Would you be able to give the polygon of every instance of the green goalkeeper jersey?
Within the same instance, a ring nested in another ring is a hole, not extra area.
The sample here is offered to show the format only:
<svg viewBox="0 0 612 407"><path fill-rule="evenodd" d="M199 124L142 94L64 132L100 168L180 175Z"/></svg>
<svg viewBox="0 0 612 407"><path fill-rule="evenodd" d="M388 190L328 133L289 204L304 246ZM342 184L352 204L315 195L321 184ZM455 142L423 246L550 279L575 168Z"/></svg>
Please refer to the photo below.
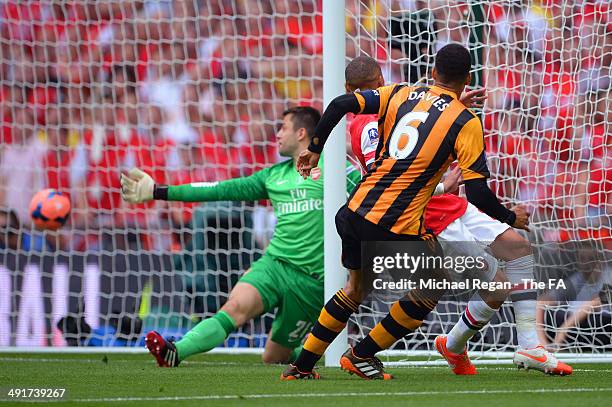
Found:
<svg viewBox="0 0 612 407"><path fill-rule="evenodd" d="M288 160L254 173L250 176L212 183L194 183L168 187L168 200L189 202L212 201L255 201L270 198L277 218L277 222L273 236L266 253L289 263L306 273L320 279L323 273L323 175L315 181L311 178L304 180L297 171L292 160ZM347 192L351 191L360 179L360 172L347 161ZM319 164L323 169L323 160Z"/></svg>

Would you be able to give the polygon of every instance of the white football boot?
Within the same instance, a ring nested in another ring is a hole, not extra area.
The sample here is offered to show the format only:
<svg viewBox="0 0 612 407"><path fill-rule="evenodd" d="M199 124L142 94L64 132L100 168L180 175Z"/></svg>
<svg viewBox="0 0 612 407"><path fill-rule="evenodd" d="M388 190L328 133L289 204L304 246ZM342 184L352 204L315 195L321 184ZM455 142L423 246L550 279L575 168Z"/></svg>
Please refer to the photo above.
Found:
<svg viewBox="0 0 612 407"><path fill-rule="evenodd" d="M560 361L551 353L547 351L541 344L539 347L528 349L520 349L514 353L513 363L519 368L527 370L532 369L537 370L550 375L559 375L563 376L572 374L572 367Z"/></svg>

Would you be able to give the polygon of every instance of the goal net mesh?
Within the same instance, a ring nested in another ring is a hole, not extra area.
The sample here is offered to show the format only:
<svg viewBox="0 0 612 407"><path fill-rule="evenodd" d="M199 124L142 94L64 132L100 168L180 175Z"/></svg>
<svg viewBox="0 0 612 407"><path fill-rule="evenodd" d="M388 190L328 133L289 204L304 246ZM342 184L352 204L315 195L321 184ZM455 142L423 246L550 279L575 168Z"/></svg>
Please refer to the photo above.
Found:
<svg viewBox="0 0 612 407"><path fill-rule="evenodd" d="M578 353L609 353L612 326L610 298L611 273L610 262L610 144L610 64L612 60L611 11L607 2L589 1L563 2L554 0L506 1L399 1L347 1L347 57L366 54L380 61L387 82L431 83L434 53L449 42L461 43L471 49L473 64L472 87L487 87L488 98L480 114L484 125L488 164L492 174L490 185L505 204L526 204L531 213L532 231L529 235L536 257L536 280L556 276L574 285L573 293L561 298L542 292L538 305L543 313L539 319L541 334L553 349ZM433 350L433 340L439 333L448 333L466 306L466 302L442 301L420 329L395 344L393 348L422 356ZM478 358L507 356L517 345L512 306L508 301L485 328L469 342L471 351L480 351ZM349 332L352 342L362 338L388 310L389 300L376 298L370 305L363 305Z"/></svg>
<svg viewBox="0 0 612 407"><path fill-rule="evenodd" d="M158 183L210 182L247 175L281 160L274 140L283 110L294 105L312 105L322 110L322 0L50 1L29 2L0 0L0 207L0 346L142 346L143 333L153 328L168 336L179 337L201 319L212 316L224 303L237 280L263 252L274 231L275 213L268 202L187 204L159 202L131 207L120 200L119 174L137 165L152 175ZM473 52L475 86L487 86L489 97L482 111L492 187L506 204L525 203L533 213L530 239L536 249L556 244L567 254L557 268L580 263L563 244L578 240L591 241L598 254L610 255L610 174L612 15L607 1L556 1L346 0L346 60L366 54L379 60L387 82L428 82L436 50L451 41L468 45ZM584 274L591 288L572 300L542 302L545 326L553 342L555 330L573 315L586 315L575 324L565 327L560 349L591 354L611 351L610 267L598 273ZM40 232L32 227L28 204L35 192L51 187L71 196L72 210L69 222L57 232ZM444 301L418 332L397 343L394 350L431 350L433 338L456 322L465 304ZM507 304L470 346L489 352L513 350L516 343L511 306ZM224 343L227 348L261 348L274 316L269 314L246 323ZM350 342L365 335L387 311L390 301L367 302L349 325ZM296 326L295 335L306 335L310 326Z"/></svg>

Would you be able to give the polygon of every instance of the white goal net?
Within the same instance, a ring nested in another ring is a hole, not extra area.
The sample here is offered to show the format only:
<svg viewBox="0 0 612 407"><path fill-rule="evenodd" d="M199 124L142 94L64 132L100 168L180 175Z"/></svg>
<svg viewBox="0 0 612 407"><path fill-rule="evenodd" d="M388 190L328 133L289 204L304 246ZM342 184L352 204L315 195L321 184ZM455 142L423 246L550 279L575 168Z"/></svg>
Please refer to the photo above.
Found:
<svg viewBox="0 0 612 407"><path fill-rule="evenodd" d="M492 174L490 185L505 204L526 204L532 214L532 233L528 236L533 245L537 262L536 279L551 276L562 277L575 287L564 298L540 292L538 321L542 341L565 356L578 353L605 354L612 350L612 311L610 288L612 283L610 211L612 200L611 144L609 139L611 124L612 9L606 1L454 1L442 0L352 1L347 2L347 53L349 58L363 53L380 60L387 82L429 82L435 51L451 41L464 44L471 50L474 64L472 87L487 87L488 99L480 113L484 124L488 163ZM392 354L432 359L434 336L449 331L465 307L465 303L443 300L418 331L395 344ZM508 302L480 334L471 340L470 348L481 361L511 356L517 344L512 305ZM361 338L388 309L388 300L361 307L364 312L354 319L351 340Z"/></svg>
<svg viewBox="0 0 612 407"><path fill-rule="evenodd" d="M166 336L180 337L199 320L215 314L238 279L263 252L274 230L274 212L268 202L197 204L157 203L133 207L120 201L119 173L137 165L161 183L173 184L220 180L247 175L279 161L275 139L282 111L293 105L310 105L323 109L322 0L248 0L26 1L0 0L0 347L55 348L109 346L118 348L143 345L143 333L154 328ZM370 55L380 62L387 82L427 81L436 50L450 41L468 45L474 55L474 86L487 86L489 97L482 111L492 185L505 204L525 203L533 213L530 240L544 257L551 250L565 253L556 265L539 258L542 271L581 263L566 242L589 241L598 257L611 255L610 214L612 183L611 147L612 7L604 0L451 1L447 0L346 0L345 30L347 61L360 54ZM569 299L553 298L541 303L543 329L558 349L573 353L604 354L612 350L611 270L604 259L595 272L578 274L584 290ZM28 208L32 195L47 187L69 194L73 206L69 223L57 232L39 232L32 227ZM393 347L400 354L429 355L434 337L456 321L464 304L442 302L422 328ZM508 303L471 345L485 356L502 357L516 345L511 307ZM225 342L227 349L261 349L274 316L266 315L244 325ZM349 328L350 341L363 336L388 309L385 301L365 304Z"/></svg>

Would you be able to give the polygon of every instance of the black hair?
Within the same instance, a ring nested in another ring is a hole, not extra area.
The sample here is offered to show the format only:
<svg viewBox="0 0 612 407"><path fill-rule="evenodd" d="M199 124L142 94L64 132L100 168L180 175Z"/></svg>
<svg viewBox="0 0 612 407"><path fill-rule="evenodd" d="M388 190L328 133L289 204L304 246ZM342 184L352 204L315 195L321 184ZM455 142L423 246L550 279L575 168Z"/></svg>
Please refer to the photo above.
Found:
<svg viewBox="0 0 612 407"><path fill-rule="evenodd" d="M463 83L469 74L471 69L471 57L467 48L459 44L448 44L438 51L435 58L435 67L440 81L449 84L454 84Z"/></svg>
<svg viewBox="0 0 612 407"><path fill-rule="evenodd" d="M351 61L345 68L345 80L348 84L359 87L365 83L373 80L377 78L377 76L381 74L381 70L379 65L376 60L368 56L358 56Z"/></svg>
<svg viewBox="0 0 612 407"><path fill-rule="evenodd" d="M296 106L283 111L283 118L288 115L292 115L290 119L292 121L295 131L304 127L310 139L314 135L314 131L316 126L320 120L321 116L320 112L316 109L312 107L308 106Z"/></svg>

